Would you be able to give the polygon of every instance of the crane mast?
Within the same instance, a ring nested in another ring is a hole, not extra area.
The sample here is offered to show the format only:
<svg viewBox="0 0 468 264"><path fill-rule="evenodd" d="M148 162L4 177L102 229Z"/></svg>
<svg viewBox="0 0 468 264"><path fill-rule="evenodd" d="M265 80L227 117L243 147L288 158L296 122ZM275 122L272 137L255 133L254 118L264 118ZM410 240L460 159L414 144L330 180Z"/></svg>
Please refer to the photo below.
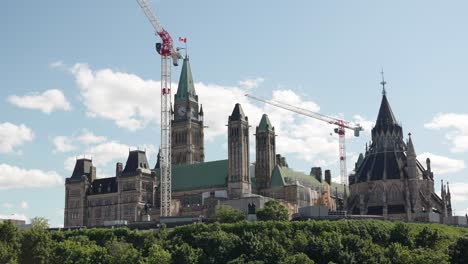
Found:
<svg viewBox="0 0 468 264"><path fill-rule="evenodd" d="M170 35L162 26L158 18L154 13L146 0L137 0L139 5L161 39L163 43L156 43L156 50L161 56L161 144L160 167L160 188L161 192L160 207L160 215L163 217L171 215L171 167L171 81L171 59L174 66L178 66L178 59L182 58L178 50L174 48L172 39Z"/></svg>
<svg viewBox="0 0 468 264"><path fill-rule="evenodd" d="M358 137L360 133L363 129L359 124L354 125L350 122L318 113L312 111L273 100L269 100L256 96L250 94L246 94L245 96L264 103L293 112L313 118L327 123L332 124L337 126L334 131L339 137L339 149L340 171L340 180L342 184L347 184L347 179L346 158L345 129L349 129L354 131L354 136Z"/></svg>

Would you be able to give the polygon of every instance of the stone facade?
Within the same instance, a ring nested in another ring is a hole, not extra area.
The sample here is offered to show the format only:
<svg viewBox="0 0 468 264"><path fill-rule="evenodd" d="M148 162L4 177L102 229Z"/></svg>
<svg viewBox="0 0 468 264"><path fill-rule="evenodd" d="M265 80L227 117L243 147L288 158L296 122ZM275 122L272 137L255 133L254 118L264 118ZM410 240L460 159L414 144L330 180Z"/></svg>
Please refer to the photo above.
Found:
<svg viewBox="0 0 468 264"><path fill-rule="evenodd" d="M440 214L441 218L451 216L452 212L449 187L442 184L441 197L434 192L434 175L431 170L430 159L426 159L426 168L416 159L416 153L410 133L406 143L403 139L403 128L397 121L393 113L384 90L381 105L375 126L372 130L372 141L370 146L366 146L365 154L360 156L356 164L355 173L349 177L350 196L346 203L350 214L371 215L381 215L386 219L409 221L425 221L432 212Z"/></svg>
<svg viewBox="0 0 468 264"><path fill-rule="evenodd" d="M203 115L204 115L202 106L199 106L198 97L196 94L193 81L190 65L188 58L185 58L183 64L182 70L177 92L174 97L174 106L173 119L171 123L172 145L172 164L177 165L191 164L204 162L204 124Z"/></svg>
<svg viewBox="0 0 468 264"><path fill-rule="evenodd" d="M249 151L249 127L248 118L244 113L240 104L236 104L228 120L227 136L228 140L228 160L204 162L203 108L199 107L188 59L185 58L174 105L174 114L172 122L172 197L171 212L172 216L195 217L209 217L214 214L216 206L223 203L237 205L246 212L248 197L258 197L257 201L266 201L270 199L277 199L287 206L290 214L296 213L298 208L315 204L326 205L332 209L336 209L338 200L343 200L344 188L331 182L331 175L326 173L325 181L314 175L307 175L290 169L285 158L276 153L275 130L265 113L255 131L257 160L254 165L250 164ZM96 169L90 159L78 159L71 177L66 179L65 190L65 227L112 225L159 220L160 196L159 175L159 158L153 170L148 164L145 152L140 150L130 151L125 166L121 163L116 164L115 177L99 179L96 176ZM258 210L263 206L263 202L258 204Z"/></svg>

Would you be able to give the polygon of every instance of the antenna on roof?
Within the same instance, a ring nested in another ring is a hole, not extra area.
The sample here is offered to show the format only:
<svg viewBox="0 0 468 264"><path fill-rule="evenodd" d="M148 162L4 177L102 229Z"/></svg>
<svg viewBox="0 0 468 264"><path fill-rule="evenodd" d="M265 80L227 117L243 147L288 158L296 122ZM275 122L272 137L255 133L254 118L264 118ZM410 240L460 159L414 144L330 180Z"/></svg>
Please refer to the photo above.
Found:
<svg viewBox="0 0 468 264"><path fill-rule="evenodd" d="M379 83L381 84L383 89L382 90L382 95L385 96L386 94L386 92L385 87L386 83L384 79L384 75L383 66L381 69L382 81Z"/></svg>

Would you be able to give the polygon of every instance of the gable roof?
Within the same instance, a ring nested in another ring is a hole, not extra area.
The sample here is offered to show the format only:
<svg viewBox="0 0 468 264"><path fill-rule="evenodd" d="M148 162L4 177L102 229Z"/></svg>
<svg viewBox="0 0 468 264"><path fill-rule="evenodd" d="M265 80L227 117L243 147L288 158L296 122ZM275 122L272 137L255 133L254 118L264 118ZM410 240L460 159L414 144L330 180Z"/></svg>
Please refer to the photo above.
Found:
<svg viewBox="0 0 468 264"><path fill-rule="evenodd" d="M276 165L273 171L271 187L278 187L288 185L296 184L296 182L304 186L308 187L312 189L317 189L322 187L328 183L323 182L319 182L314 176L306 174L302 172L296 171L290 168ZM345 190L343 185L332 182L331 186L334 191L336 187L339 193L341 193Z"/></svg>

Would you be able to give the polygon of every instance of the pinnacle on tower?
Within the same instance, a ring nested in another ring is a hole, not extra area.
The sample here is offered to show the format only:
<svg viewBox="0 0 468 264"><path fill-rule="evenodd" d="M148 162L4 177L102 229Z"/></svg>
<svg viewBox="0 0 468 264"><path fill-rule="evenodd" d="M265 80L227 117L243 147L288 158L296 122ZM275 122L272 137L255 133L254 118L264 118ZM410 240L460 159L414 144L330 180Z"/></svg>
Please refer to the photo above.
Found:
<svg viewBox="0 0 468 264"><path fill-rule="evenodd" d="M240 104L238 103L236 103L236 104L231 115L229 117L229 121L234 121L247 120L247 117L246 117Z"/></svg>
<svg viewBox="0 0 468 264"><path fill-rule="evenodd" d="M184 57L183 64L179 81L177 93L176 92L175 99L177 101L182 100L186 100L191 99L197 101L197 97L194 85L189 59L188 57Z"/></svg>
<svg viewBox="0 0 468 264"><path fill-rule="evenodd" d="M271 130L272 130L273 126L272 126L267 114L263 114L262 117L262 118L257 129L258 132L265 132Z"/></svg>
<svg viewBox="0 0 468 264"><path fill-rule="evenodd" d="M409 138L407 146L408 147L407 150L407 155L410 156L414 156L415 158L416 154L415 149L412 141L411 134L410 132L409 135L408 133Z"/></svg>

